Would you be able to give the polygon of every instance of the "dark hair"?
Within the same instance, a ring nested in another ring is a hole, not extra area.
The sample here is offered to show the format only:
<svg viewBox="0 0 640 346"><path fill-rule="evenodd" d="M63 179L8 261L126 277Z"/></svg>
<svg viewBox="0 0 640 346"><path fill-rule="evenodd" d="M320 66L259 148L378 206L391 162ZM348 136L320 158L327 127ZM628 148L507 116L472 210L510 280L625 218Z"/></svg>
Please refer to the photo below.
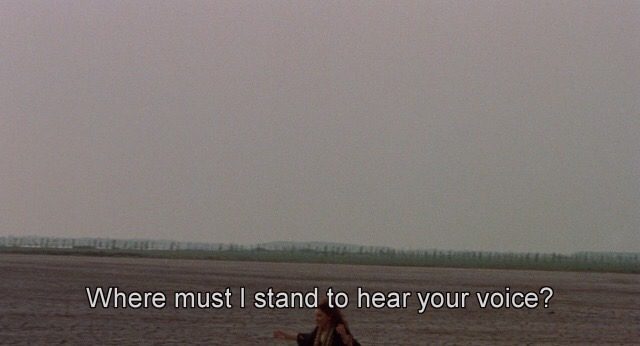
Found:
<svg viewBox="0 0 640 346"><path fill-rule="evenodd" d="M330 318L331 322L334 326L339 324L343 324L348 331L348 325L346 320L342 314L339 308L335 307L331 307L327 298L323 298L317 308L324 313Z"/></svg>

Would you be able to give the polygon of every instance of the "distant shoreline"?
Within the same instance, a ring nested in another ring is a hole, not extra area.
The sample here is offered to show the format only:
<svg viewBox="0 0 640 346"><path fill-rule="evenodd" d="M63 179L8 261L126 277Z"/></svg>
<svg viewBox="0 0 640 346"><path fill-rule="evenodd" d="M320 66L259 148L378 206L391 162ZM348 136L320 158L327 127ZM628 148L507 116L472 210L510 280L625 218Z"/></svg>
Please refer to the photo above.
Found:
<svg viewBox="0 0 640 346"><path fill-rule="evenodd" d="M640 274L640 262L635 254L627 257L605 256L586 256L577 253L571 256L552 254L494 253L489 257L488 253L444 251L420 252L394 251L372 253L316 251L307 249L267 250L262 248L213 250L150 250L128 249L101 249L84 246L72 248L53 248L6 246L0 246L0 254L54 255L70 256L121 257L146 258L244 261L298 263L313 263L421 267L495 269L595 272L630 273Z"/></svg>

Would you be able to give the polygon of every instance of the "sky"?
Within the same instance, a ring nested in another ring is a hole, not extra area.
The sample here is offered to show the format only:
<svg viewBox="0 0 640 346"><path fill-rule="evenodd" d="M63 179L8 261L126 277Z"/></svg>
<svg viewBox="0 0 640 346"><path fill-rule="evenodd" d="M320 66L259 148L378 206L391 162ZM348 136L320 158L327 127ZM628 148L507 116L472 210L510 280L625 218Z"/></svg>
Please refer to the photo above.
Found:
<svg viewBox="0 0 640 346"><path fill-rule="evenodd" d="M42 1L0 1L0 235L30 235L75 237L143 238L250 244L271 241L324 241L397 247L466 250L556 252L591 251L640 251L640 1Z"/></svg>

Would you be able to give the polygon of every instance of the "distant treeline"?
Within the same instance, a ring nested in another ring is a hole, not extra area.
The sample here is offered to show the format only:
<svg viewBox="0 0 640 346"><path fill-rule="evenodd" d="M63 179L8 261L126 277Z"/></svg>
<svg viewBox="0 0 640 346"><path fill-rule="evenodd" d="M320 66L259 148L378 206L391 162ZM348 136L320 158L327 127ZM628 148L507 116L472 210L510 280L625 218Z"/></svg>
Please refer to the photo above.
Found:
<svg viewBox="0 0 640 346"><path fill-rule="evenodd" d="M363 246L348 244L313 242L304 243L286 242L273 242L248 246L233 244L182 242L163 240L134 240L90 238L20 237L0 237L0 252L108 256L124 256L197 259L321 263L331 263L376 265L446 267L550 270L585 271L640 273L640 253L579 252L571 254L468 251L418 250L400 250L388 247Z"/></svg>

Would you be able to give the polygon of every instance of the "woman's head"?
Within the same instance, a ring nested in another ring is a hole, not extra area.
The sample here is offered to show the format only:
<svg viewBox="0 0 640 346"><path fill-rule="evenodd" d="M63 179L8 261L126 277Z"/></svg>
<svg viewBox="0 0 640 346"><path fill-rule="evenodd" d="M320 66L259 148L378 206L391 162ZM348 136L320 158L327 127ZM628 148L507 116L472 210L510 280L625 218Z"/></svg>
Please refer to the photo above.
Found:
<svg viewBox="0 0 640 346"><path fill-rule="evenodd" d="M346 322L341 312L338 308L330 306L327 299L323 299L317 307L315 315L316 323L318 327L323 328L340 324L344 324L346 328Z"/></svg>

